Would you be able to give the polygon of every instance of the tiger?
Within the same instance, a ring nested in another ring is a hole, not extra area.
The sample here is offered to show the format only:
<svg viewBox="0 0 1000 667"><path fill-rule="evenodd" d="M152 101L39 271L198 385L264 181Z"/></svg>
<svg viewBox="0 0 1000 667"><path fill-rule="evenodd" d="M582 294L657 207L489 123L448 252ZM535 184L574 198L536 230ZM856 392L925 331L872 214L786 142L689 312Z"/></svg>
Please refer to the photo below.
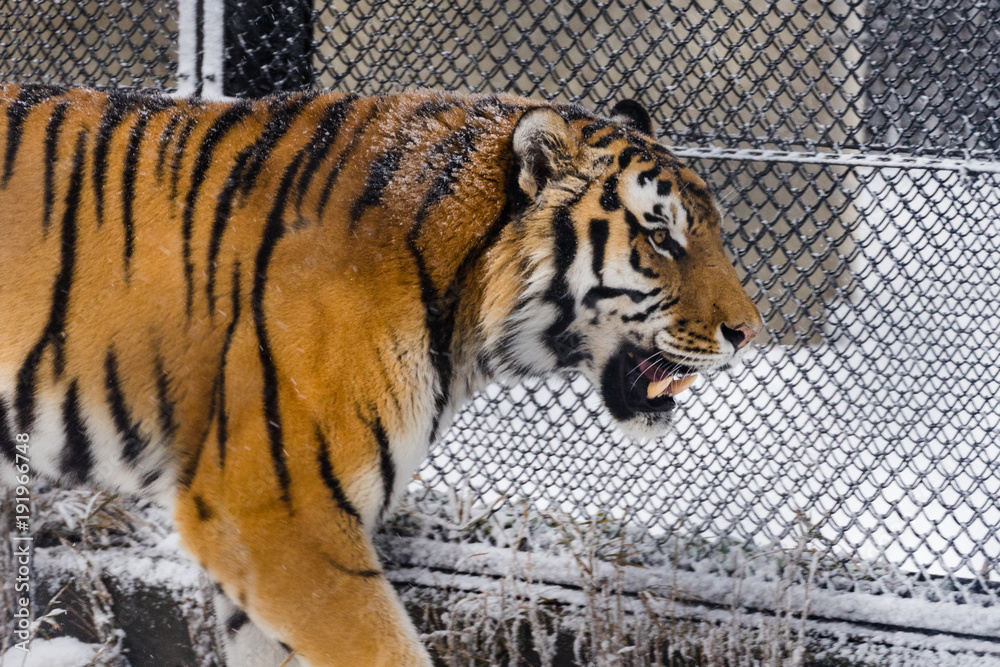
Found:
<svg viewBox="0 0 1000 667"><path fill-rule="evenodd" d="M32 473L61 484L82 485L155 500L171 511L184 548L218 586L217 610L230 665L276 664L289 658L306 667L429 666L432 660L383 571L371 537L458 410L485 386L573 372L588 377L616 426L633 439L659 438L671 424L677 396L697 379L737 363L764 324L723 248L720 212L707 183L655 139L649 111L635 100L620 100L607 114L505 94L467 95L421 90L369 97L337 92L296 92L255 99L190 99L133 90L9 84L0 87L3 148L0 187L0 482L10 488L17 480L17 443L29 438Z"/></svg>

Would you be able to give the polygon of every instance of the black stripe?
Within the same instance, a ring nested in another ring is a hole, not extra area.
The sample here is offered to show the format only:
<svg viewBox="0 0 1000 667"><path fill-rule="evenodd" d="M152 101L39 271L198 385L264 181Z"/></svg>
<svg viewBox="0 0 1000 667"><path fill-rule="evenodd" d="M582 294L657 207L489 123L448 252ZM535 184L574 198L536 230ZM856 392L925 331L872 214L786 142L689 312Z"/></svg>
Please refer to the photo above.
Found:
<svg viewBox="0 0 1000 667"><path fill-rule="evenodd" d="M64 365L65 322L68 309L70 290L72 284L76 258L77 216L83 183L83 174L87 133L81 131L78 135L74 155L74 162L65 203L65 209L62 224L61 247L61 270L54 286L49 324L49 336L54 348L54 361L56 376L61 375Z"/></svg>
<svg viewBox="0 0 1000 667"><path fill-rule="evenodd" d="M396 471L388 437L380 418L376 415L369 427L379 447L380 469L383 485L383 500L380 512L380 517L387 511L391 502L394 487Z"/></svg>
<svg viewBox="0 0 1000 667"><path fill-rule="evenodd" d="M17 451L11 424L10 420L9 409L6 399L0 396L0 454L6 460L13 464L16 460Z"/></svg>
<svg viewBox="0 0 1000 667"><path fill-rule="evenodd" d="M518 184L519 169L515 160L511 159L507 166L504 193L504 206L487 231L466 254L453 279L438 302L433 292L434 288L416 246L416 236L410 247L418 266L421 285L421 294L426 310L426 325L430 333L430 356L439 377L440 392L437 397L435 414L432 421L431 442L435 440L442 415L449 399L452 369L451 354L451 343L454 332L455 320L461 296L466 290L466 284L472 272L482 257L497 241L504 228L527 208L529 201ZM428 300L425 284L431 291L431 300Z"/></svg>
<svg viewBox="0 0 1000 667"><path fill-rule="evenodd" d="M46 127L44 145L44 159L45 163L44 172L43 213L43 229L47 232L50 225L55 196L54 173L58 158L58 141L62 123L64 122L69 102L59 102L54 109Z"/></svg>
<svg viewBox="0 0 1000 667"><path fill-rule="evenodd" d="M143 489L147 489L160 479L162 472L163 471L154 469L144 474L141 481L141 485Z"/></svg>
<svg viewBox="0 0 1000 667"><path fill-rule="evenodd" d="M626 133L620 129L616 129L604 135L592 144L595 148L603 149L607 147L614 141L619 139L628 138Z"/></svg>
<svg viewBox="0 0 1000 667"><path fill-rule="evenodd" d="M650 161L650 156L644 154L642 150L633 146L628 146L621 151L618 156L618 166L620 170L625 170L630 165L633 158L640 156L641 161Z"/></svg>
<svg viewBox="0 0 1000 667"><path fill-rule="evenodd" d="M374 578L382 576L383 572L376 570L359 570L347 567L339 563L331 557L327 557L327 563L341 573L362 578ZM279 642L286 651L291 652L292 648L287 645Z"/></svg>
<svg viewBox="0 0 1000 667"><path fill-rule="evenodd" d="M252 107L248 102L241 100L226 109L213 123L204 136L197 154L192 172L183 212L182 236L183 244L183 260L186 289L185 298L186 314L190 318L193 312L193 276L194 268L191 256L191 241L195 209L200 189L206 178L216 147L229 131L251 113Z"/></svg>
<svg viewBox="0 0 1000 667"><path fill-rule="evenodd" d="M662 311L666 311L670 309L676 305L680 302L680 296L675 297L666 299L660 304L660 308Z"/></svg>
<svg viewBox="0 0 1000 667"><path fill-rule="evenodd" d="M162 182L164 165L165 166L167 150L173 138L182 115L180 112L172 114L160 136L158 144L155 171L155 176L158 183Z"/></svg>
<svg viewBox="0 0 1000 667"><path fill-rule="evenodd" d="M399 168L403 154L403 148L396 147L388 150L376 157L372 163L362 193L354 202L351 208L348 231L352 231L368 207L378 206L385 191L391 181L394 174Z"/></svg>
<svg viewBox="0 0 1000 667"><path fill-rule="evenodd" d="M574 201L557 209L553 216L554 250L555 274L544 295L544 300L556 306L558 313L557 318L546 330L543 336L543 340L556 357L558 367L570 367L583 359L582 340L579 334L567 331L575 318L575 301L570 291L569 282L566 275L576 256L577 240L571 209L579 200L578 196Z"/></svg>
<svg viewBox="0 0 1000 667"><path fill-rule="evenodd" d="M242 193L247 194L254 188L257 179L264 165L279 141L286 134L297 117L314 98L315 94L299 94L289 99L285 96L277 98L274 102L278 107L265 125L257 140L250 149L250 157L242 176L240 185Z"/></svg>
<svg viewBox="0 0 1000 667"><path fill-rule="evenodd" d="M251 149L247 148L240 152L237 156L233 167L217 199L207 252L206 267L206 285L207 311L210 318L214 318L216 301L215 288L218 265L218 254L221 248L221 241L231 214L236 191L239 185L243 171L249 158Z"/></svg>
<svg viewBox="0 0 1000 667"><path fill-rule="evenodd" d="M572 201L558 208L553 215L552 223L554 240L553 256L556 272L564 277L575 259L577 247L576 231L574 225L571 210L579 200L579 196Z"/></svg>
<svg viewBox="0 0 1000 667"><path fill-rule="evenodd" d="M8 121L7 128L3 175L1 185L6 188L13 173L13 169L23 134L23 126L31 110L40 103L50 98L63 94L66 89L61 86L34 84L26 84L21 86L17 96L14 101L9 104L6 111Z"/></svg>
<svg viewBox="0 0 1000 667"><path fill-rule="evenodd" d="M83 183L86 131L81 131L78 135L75 148L73 168L65 201L65 208L62 224L60 265L61 269L54 282L49 318L45 328L39 340L27 356L19 371L15 399L15 406L21 431L30 431L34 423L34 413L37 369L46 346L51 344L53 348L55 373L57 377L61 376L64 366L65 323L76 257L77 213Z"/></svg>
<svg viewBox="0 0 1000 667"><path fill-rule="evenodd" d="M360 514L347 497L332 467L330 459L329 443L325 438L320 427L316 424L315 432L319 445L317 456L321 477L324 483L330 491L333 499L337 506L360 523L361 519Z"/></svg>
<svg viewBox="0 0 1000 667"><path fill-rule="evenodd" d="M320 164L326 157L336 140L344 121L351 110L353 104L359 97L351 93L328 107L319 123L308 148L309 156L300 174L295 187L296 193L296 210L299 211L306 192Z"/></svg>
<svg viewBox="0 0 1000 667"><path fill-rule="evenodd" d="M359 144L368 126L375 118L379 110L379 99L375 98L372 103L367 114L360 124L353 131L351 140L344 148L337 161L325 180L317 208L317 218L321 219L329 200L334 185L341 171Z"/></svg>
<svg viewBox="0 0 1000 667"><path fill-rule="evenodd" d="M639 222L637 218L627 207L624 214L625 220L629 229L629 240L631 241L641 234L645 234L645 229Z"/></svg>
<svg viewBox="0 0 1000 667"><path fill-rule="evenodd" d="M290 165L286 168L265 227L256 257L251 301L263 378L262 398L272 460L280 488L282 501L291 509L290 476L285 459L282 424L279 404L277 371L266 329L264 306L264 292L266 287L268 266L275 247L285 231L284 213L290 188L305 155L304 150L298 152Z"/></svg>
<svg viewBox="0 0 1000 667"><path fill-rule="evenodd" d="M193 453L187 458L181 471L177 478L177 482L180 487L184 489L190 488L198 470L206 441L211 433L213 421L216 415L216 411L217 391L211 391L208 412L205 423L206 425L195 444Z"/></svg>
<svg viewBox="0 0 1000 667"><path fill-rule="evenodd" d="M171 397L170 378L164 367L162 357L156 355L154 362L154 368L156 387L156 401L158 413L158 420L161 433L168 441L178 429L174 419L174 405Z"/></svg>
<svg viewBox="0 0 1000 667"><path fill-rule="evenodd" d="M242 610L236 609L230 616L227 622L226 627L228 634L237 634L244 626L248 624L250 620L247 614Z"/></svg>
<svg viewBox="0 0 1000 667"><path fill-rule="evenodd" d="M218 400L217 436L220 468L224 468L226 455L226 445L228 438L228 416L226 410L226 388L225 381L227 360L232 341L241 314L240 301L241 292L240 283L240 264L237 260L234 265L232 281L232 319L227 327L217 374Z"/></svg>
<svg viewBox="0 0 1000 667"><path fill-rule="evenodd" d="M131 414L126 403L119 376L117 359L113 349L109 348L105 360L105 382L106 396L113 422L123 442L123 458L130 465L134 467L140 455L148 445L148 439L139 433L139 424L133 422Z"/></svg>
<svg viewBox="0 0 1000 667"><path fill-rule="evenodd" d="M193 501L199 521L204 522L214 518L214 512L212 509L204 500L200 495L194 495Z"/></svg>
<svg viewBox="0 0 1000 667"><path fill-rule="evenodd" d="M18 372L14 403L19 429L23 431L30 431L34 424L35 416L34 412L37 388L36 383L37 369L45 348L49 341L47 327L41 338L29 352L21 366Z"/></svg>
<svg viewBox="0 0 1000 667"><path fill-rule="evenodd" d="M435 397L435 415L432 423L431 440L435 439L440 417L450 397L450 387L453 368L451 357L451 344L458 301L467 270L468 255L460 266L455 280L440 297L418 245L422 229L432 207L451 194L459 172L465 165L474 149L475 128L466 125L463 129L447 136L430 151L431 159L437 156L447 156L444 168L438 172L419 208L407 236L407 245L416 266L421 293L421 299L425 309L425 324L429 333L429 356L438 377L438 391ZM475 107L470 111L470 116L479 108ZM432 167L428 160L427 169Z"/></svg>
<svg viewBox="0 0 1000 667"><path fill-rule="evenodd" d="M640 254L637 248L633 247L630 254L630 264L635 271L648 278L654 279L659 277L658 273L641 265L641 259Z"/></svg>
<svg viewBox="0 0 1000 667"><path fill-rule="evenodd" d="M606 246L609 235L609 223L607 219L594 219L590 220L589 233L592 250L592 270L599 283L603 283L603 267L605 259Z"/></svg>
<svg viewBox="0 0 1000 667"><path fill-rule="evenodd" d="M639 303L645 299L650 297L655 296L661 292L661 288L655 288L647 292L638 290L606 287L600 286L589 289L583 300L584 305L589 308L594 308L597 302L604 299L615 298L622 296L626 296L634 303Z"/></svg>
<svg viewBox="0 0 1000 667"><path fill-rule="evenodd" d="M622 315L620 320L624 323L637 322L643 322L655 311L660 308L662 302L656 302L643 311L632 315Z"/></svg>
<svg viewBox="0 0 1000 667"><path fill-rule="evenodd" d="M412 114L413 118L433 118L450 110L456 108L458 105L454 100L443 98L433 99L421 103ZM443 95L439 92L438 95Z"/></svg>
<svg viewBox="0 0 1000 667"><path fill-rule="evenodd" d="M65 441L60 462L60 471L74 483L84 483L88 478L93 465L92 447L80 409L77 379L73 379L70 385L62 406L62 414L65 431Z"/></svg>
<svg viewBox="0 0 1000 667"><path fill-rule="evenodd" d="M445 166L437 175L420 206L415 217L415 225L419 231L425 221L430 209L453 192L453 187L458 177L458 173L465 165L474 149L474 141L476 134L474 128L466 127L461 130L450 135L431 150L431 158L442 155L447 157ZM431 164L427 164L426 168L431 168Z"/></svg>
<svg viewBox="0 0 1000 667"><path fill-rule="evenodd" d="M659 165L655 165L652 167L639 173L637 177L637 182L639 186L643 186L648 182L657 178L661 171Z"/></svg>
<svg viewBox="0 0 1000 667"><path fill-rule="evenodd" d="M124 240L123 255L124 275L127 283L130 277L131 262L134 252L135 239L134 220L135 183L137 173L141 144L150 115L145 111L140 111L137 120L130 133L126 150L122 175L122 219Z"/></svg>
<svg viewBox="0 0 1000 667"><path fill-rule="evenodd" d="M278 107L255 142L239 153L222 189L218 196L208 247L207 264L206 294L208 303L207 311L210 317L214 317L215 307L215 288L218 254L220 250L222 237L232 211L234 197L238 188L244 195L252 190L264 165L277 143L287 132L296 118L312 99L314 95L299 95L288 102L286 97L281 97L274 100L272 104Z"/></svg>
<svg viewBox="0 0 1000 667"><path fill-rule="evenodd" d="M189 117L181 131L176 145L174 151L171 164L171 178L170 195L172 200L176 200L178 193L179 180L183 161L183 157L186 147L197 124L197 120L193 117Z"/></svg>
<svg viewBox="0 0 1000 667"><path fill-rule="evenodd" d="M602 129L609 126L609 122L607 121L598 119L584 126L581 131L581 135L584 140L588 140L595 134Z"/></svg>
<svg viewBox="0 0 1000 667"><path fill-rule="evenodd" d="M603 192L599 202L605 211L615 211L621 208L621 201L617 191L618 185L618 173L608 176L603 185Z"/></svg>
<svg viewBox="0 0 1000 667"><path fill-rule="evenodd" d="M107 92L107 102L96 132L94 150L94 161L92 178L95 196L97 225L101 226L103 222L105 195L105 181L108 164L108 155L110 143L116 130L126 117L140 102L142 98L137 94L122 91Z"/></svg>

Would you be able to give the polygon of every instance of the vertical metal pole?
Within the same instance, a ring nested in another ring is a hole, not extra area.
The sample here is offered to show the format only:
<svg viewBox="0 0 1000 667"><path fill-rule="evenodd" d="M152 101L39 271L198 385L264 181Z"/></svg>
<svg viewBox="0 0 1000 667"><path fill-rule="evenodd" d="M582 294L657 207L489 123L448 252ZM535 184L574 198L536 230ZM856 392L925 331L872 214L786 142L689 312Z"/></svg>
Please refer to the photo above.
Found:
<svg viewBox="0 0 1000 667"><path fill-rule="evenodd" d="M307 89L315 85L315 71L312 61L315 45L313 34L314 13L312 0L283 0L279 2L264 0L223 0L225 5L225 46L224 91L226 95L255 97L275 92Z"/></svg>
<svg viewBox="0 0 1000 667"><path fill-rule="evenodd" d="M224 0L179 0L178 26L179 30L178 53L177 91L179 95L212 98L223 96L224 34Z"/></svg>

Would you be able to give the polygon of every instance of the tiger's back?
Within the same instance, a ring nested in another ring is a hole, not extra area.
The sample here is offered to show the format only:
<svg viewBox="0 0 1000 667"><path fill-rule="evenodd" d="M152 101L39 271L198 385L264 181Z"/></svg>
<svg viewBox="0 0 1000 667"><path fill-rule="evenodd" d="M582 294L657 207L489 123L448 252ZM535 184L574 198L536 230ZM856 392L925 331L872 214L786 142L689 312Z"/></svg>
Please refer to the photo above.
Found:
<svg viewBox="0 0 1000 667"><path fill-rule="evenodd" d="M171 494L175 481L194 472L184 469L216 414L227 415L242 396L259 404L262 391L276 392L252 377L266 374L276 348L296 347L300 358L286 360L296 396L367 395L370 375L391 372L363 356L365 331L392 330L400 353L419 345L424 321L420 293L445 285L458 268L445 251L462 234L483 234L485 227L413 224L422 202L456 187L462 156L476 148L471 127L460 137L448 136L448 122L461 127L469 115L463 105L433 93L379 99L300 94L254 102L201 103L132 94L10 86L3 90L6 146L0 216L0 304L8 315L0 347L0 404L11 428L33 432L35 468L74 483L89 482L128 492ZM469 192L453 215L490 224L504 204L491 192ZM229 369L226 358L242 339L272 349ZM502 122L502 102L482 102L482 123ZM390 384L423 378L428 370L403 365L410 373L393 373ZM312 379L314 367L344 380L339 389ZM428 247L416 281L411 264L431 236L436 247ZM314 318L327 318L323 342L311 338ZM350 355L323 353L330 342L356 350ZM397 172L405 173L406 188L386 187ZM273 326L263 321L266 300L273 301ZM506 165L482 175L502 183ZM323 262L322 295L317 293L316 262ZM365 213L378 203L378 222ZM244 377L232 369L246 366L253 370ZM347 357L351 366L332 368Z"/></svg>

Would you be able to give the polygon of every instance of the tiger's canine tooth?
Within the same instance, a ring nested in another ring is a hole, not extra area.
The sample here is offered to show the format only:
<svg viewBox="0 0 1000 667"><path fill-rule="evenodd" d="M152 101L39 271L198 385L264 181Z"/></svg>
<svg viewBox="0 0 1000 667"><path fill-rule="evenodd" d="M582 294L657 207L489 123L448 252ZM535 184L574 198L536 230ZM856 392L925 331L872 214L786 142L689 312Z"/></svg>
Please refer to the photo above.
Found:
<svg viewBox="0 0 1000 667"><path fill-rule="evenodd" d="M677 395L688 389L695 381L698 375L692 375L674 380L668 390L671 396Z"/></svg>
<svg viewBox="0 0 1000 667"><path fill-rule="evenodd" d="M647 388L647 398L652 399L661 396L668 388L673 380L672 376L668 376L656 382L650 382Z"/></svg>

